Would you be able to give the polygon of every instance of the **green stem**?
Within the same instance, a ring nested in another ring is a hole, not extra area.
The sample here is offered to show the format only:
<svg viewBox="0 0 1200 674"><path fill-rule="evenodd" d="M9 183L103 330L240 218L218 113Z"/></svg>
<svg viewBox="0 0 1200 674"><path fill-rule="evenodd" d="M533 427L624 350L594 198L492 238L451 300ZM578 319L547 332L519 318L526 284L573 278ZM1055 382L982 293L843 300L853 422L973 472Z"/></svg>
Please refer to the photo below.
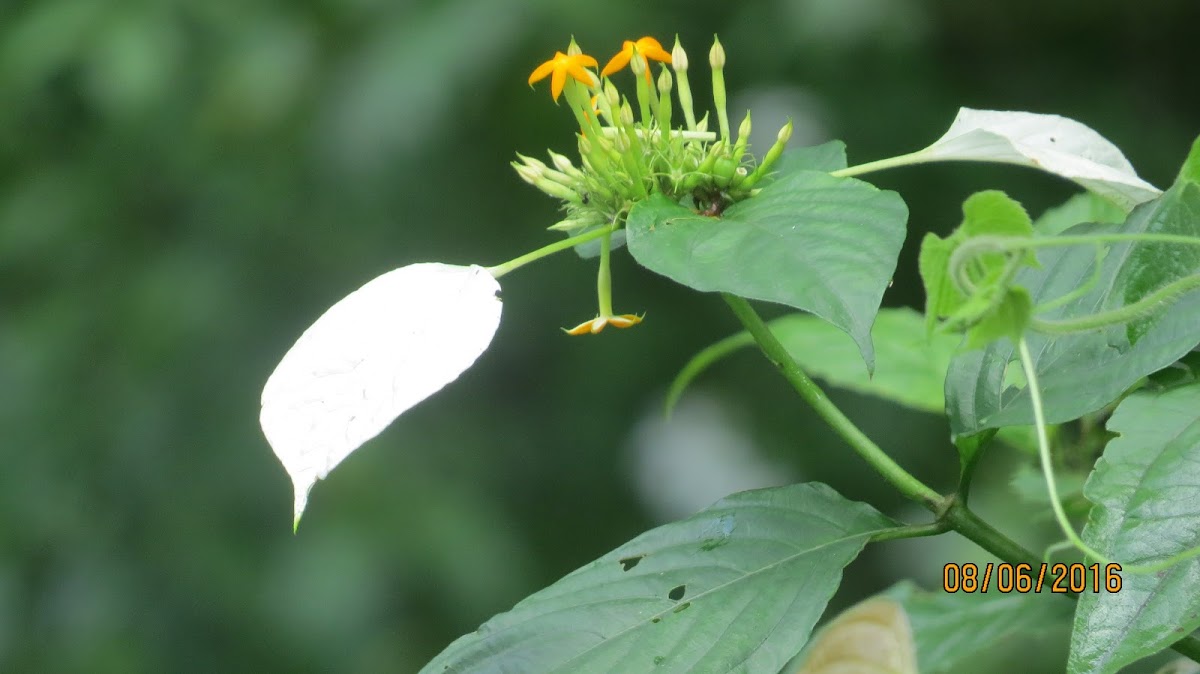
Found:
<svg viewBox="0 0 1200 674"><path fill-rule="evenodd" d="M669 418L674 407L690 383L713 363L742 348L754 344L754 338L748 333L743 331L719 341L707 347L695 355L679 372L670 386L665 397L664 410L665 415Z"/></svg>
<svg viewBox="0 0 1200 674"><path fill-rule="evenodd" d="M561 251L596 239L611 235L616 229L615 225L604 227L559 241L540 248L498 265L486 268L488 272L496 279L527 264Z"/></svg>
<svg viewBox="0 0 1200 674"><path fill-rule="evenodd" d="M923 154L924 150L912 153L906 154L865 163L833 171L829 174L838 177L849 177L885 169L936 161L937 158L929 157Z"/></svg>
<svg viewBox="0 0 1200 674"><path fill-rule="evenodd" d="M1149 316L1193 289L1200 288L1200 274L1194 274L1167 285L1133 303L1120 308L1076 318L1060 320L1031 319L1031 329L1041 332L1053 334L1068 334L1104 328L1113 325L1125 323Z"/></svg>
<svg viewBox="0 0 1200 674"><path fill-rule="evenodd" d="M928 524L908 525L882 531L872 536L870 542L875 543L892 540L897 540L940 535L948 530L948 524L940 520Z"/></svg>
<svg viewBox="0 0 1200 674"><path fill-rule="evenodd" d="M597 280L597 284L599 316L604 317L612 316L611 285L611 276L610 265L611 251L610 247L611 231L607 231L605 235L601 240L600 262Z"/></svg>
<svg viewBox="0 0 1200 674"><path fill-rule="evenodd" d="M906 497L935 510L942 501L941 495L923 483L900 466L871 440L831 402L821 389L799 366L749 303L743 298L723 292L724 299L770 361L775 364L793 387L833 429L865 460L882 476Z"/></svg>

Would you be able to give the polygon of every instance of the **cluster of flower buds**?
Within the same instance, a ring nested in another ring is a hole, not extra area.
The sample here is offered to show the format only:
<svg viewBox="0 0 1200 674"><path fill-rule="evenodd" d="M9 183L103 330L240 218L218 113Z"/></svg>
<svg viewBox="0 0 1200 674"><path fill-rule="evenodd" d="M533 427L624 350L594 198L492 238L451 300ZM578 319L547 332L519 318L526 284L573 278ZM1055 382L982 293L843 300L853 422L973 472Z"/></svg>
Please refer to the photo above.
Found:
<svg viewBox="0 0 1200 674"><path fill-rule="evenodd" d="M627 42L597 75L598 61L583 53L573 39L566 53L560 52L533 72L530 84L551 75L554 100L562 93L579 124L579 167L560 154L549 153L552 166L521 154L513 165L522 179L563 202L567 217L551 227L573 235L599 227L620 227L633 204L658 192L708 215L719 215L726 207L753 195L759 183L770 171L792 133L790 121L779 131L776 143L756 162L747 143L752 124L749 113L732 136L728 117L724 73L726 54L717 39L708 53L718 130L709 132L708 113L697 120L688 76L689 58L677 39L668 53L655 38L647 37ZM623 95L610 77L628 65L634 75L634 96ZM676 99L684 121L677 129L672 125ZM657 78L653 77L651 61L662 64Z"/></svg>

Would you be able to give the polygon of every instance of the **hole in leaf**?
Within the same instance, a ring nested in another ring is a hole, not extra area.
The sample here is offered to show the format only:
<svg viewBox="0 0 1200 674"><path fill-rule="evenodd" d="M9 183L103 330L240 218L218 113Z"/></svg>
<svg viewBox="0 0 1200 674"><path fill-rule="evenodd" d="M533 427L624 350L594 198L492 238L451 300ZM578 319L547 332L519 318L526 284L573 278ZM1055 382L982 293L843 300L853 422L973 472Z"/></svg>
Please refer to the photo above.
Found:
<svg viewBox="0 0 1200 674"><path fill-rule="evenodd" d="M628 571L632 569L643 559L645 555L639 555L630 557L619 560L623 571Z"/></svg>
<svg viewBox="0 0 1200 674"><path fill-rule="evenodd" d="M679 613L684 610L690 607L691 602L684 602L673 609L673 613Z"/></svg>
<svg viewBox="0 0 1200 674"><path fill-rule="evenodd" d="M680 585L670 590L668 597L674 601L678 601L683 598L686 591L686 585Z"/></svg>

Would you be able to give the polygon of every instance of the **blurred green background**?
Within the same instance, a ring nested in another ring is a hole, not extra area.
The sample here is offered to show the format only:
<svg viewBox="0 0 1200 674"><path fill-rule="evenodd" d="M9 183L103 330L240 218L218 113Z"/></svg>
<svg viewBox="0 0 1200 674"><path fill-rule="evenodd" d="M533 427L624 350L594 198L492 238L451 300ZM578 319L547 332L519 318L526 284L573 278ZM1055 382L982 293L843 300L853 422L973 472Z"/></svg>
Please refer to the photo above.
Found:
<svg viewBox="0 0 1200 674"><path fill-rule="evenodd" d="M1194 34L1200 7L1194 0L970 3L953 0L777 0L769 2L566 3L537 0L311 0L290 3L240 0L10 0L0 3L0 672L414 671L453 639L524 596L659 522L683 516L735 489L816 479L902 518L922 520L809 414L764 361L747 351L705 375L669 426L659 412L664 386L691 353L737 326L718 297L692 294L615 255L616 310L647 313L638 329L570 339L558 330L594 316L594 264L564 253L506 278L504 319L491 350L456 383L410 412L316 487L299 536L290 532L291 485L257 427L258 398L267 375L300 332L334 301L381 272L417 261L495 264L554 239L555 204L521 182L508 166L515 150L538 156L548 147L573 155L571 116L524 80L573 34L602 64L627 38L680 35L700 69L714 31L726 46L733 119L750 105L767 139L788 114L798 120L793 146L843 138L855 163L911 151L939 137L960 106L1058 113L1084 121L1120 146L1146 180L1167 186L1200 125ZM1023 169L945 164L877 174L868 179L901 192L911 208L911 234L886 305L921 305L914 248L922 233L954 228L962 199L979 188L1004 188L1036 212L1071 195L1072 185ZM944 421L846 393L834 398L907 467L938 488L950 488L957 468ZM981 557L959 538L873 546L848 572L839 607L908 576L935 587L943 563ZM982 513L1030 545L1049 540L1006 485L1025 458L1003 450L989 456L978 492ZM1027 672L1062 670L1066 631L1021 648ZM990 659L1011 665L1015 656L1001 644ZM698 102L708 100L704 76L695 75Z"/></svg>

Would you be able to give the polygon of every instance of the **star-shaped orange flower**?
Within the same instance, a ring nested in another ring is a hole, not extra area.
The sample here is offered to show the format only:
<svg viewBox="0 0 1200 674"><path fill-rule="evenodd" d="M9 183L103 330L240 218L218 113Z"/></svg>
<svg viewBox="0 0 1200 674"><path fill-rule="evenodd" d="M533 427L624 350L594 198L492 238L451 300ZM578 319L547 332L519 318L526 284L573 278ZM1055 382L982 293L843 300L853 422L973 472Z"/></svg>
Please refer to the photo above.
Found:
<svg viewBox="0 0 1200 674"><path fill-rule="evenodd" d="M595 84L594 75L587 71L584 67L597 67L598 63L594 58L585 54L569 55L559 51L554 57L537 67L530 76L528 82L530 86L551 74L551 91L556 103L566 83L567 74L588 86Z"/></svg>
<svg viewBox="0 0 1200 674"><path fill-rule="evenodd" d="M670 64L672 59L670 53L664 50L661 44L655 38L647 36L639 39L635 42L626 40L621 51L611 58L601 72L602 76L608 76L626 66L633 57L635 50L646 66L646 73L647 81L652 83L648 60L651 59Z"/></svg>

